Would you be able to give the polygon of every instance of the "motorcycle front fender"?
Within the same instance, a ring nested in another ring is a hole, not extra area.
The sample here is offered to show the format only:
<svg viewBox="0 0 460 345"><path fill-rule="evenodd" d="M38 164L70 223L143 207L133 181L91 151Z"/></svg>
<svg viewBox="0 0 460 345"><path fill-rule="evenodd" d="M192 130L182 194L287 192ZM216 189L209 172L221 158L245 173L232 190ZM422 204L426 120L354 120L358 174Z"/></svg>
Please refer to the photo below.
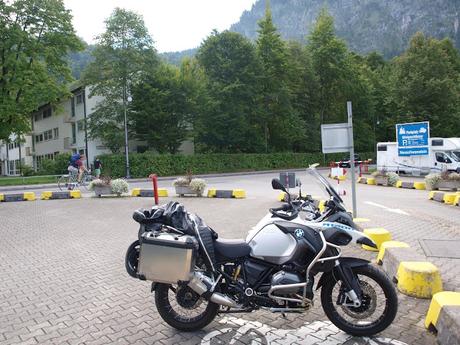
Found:
<svg viewBox="0 0 460 345"><path fill-rule="evenodd" d="M334 279L346 279L346 277L342 277L342 272L347 269L351 269L356 267L360 267L368 265L370 261L363 259L359 258L347 257L342 257L338 259L338 260L342 269L338 270L336 266L330 271L323 273L319 280L317 284L316 289L317 290L328 281Z"/></svg>

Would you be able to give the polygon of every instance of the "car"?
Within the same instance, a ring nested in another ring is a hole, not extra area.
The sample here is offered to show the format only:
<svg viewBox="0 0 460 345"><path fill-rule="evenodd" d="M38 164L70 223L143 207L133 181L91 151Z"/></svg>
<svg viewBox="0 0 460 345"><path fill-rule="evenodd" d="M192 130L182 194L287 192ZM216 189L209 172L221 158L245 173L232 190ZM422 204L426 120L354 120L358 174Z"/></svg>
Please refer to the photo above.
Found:
<svg viewBox="0 0 460 345"><path fill-rule="evenodd" d="M341 168L349 168L351 167L350 162L350 157L348 156L341 160L342 161L338 162L338 166ZM354 154L354 163L355 165L359 165L362 161L359 155L358 154Z"/></svg>

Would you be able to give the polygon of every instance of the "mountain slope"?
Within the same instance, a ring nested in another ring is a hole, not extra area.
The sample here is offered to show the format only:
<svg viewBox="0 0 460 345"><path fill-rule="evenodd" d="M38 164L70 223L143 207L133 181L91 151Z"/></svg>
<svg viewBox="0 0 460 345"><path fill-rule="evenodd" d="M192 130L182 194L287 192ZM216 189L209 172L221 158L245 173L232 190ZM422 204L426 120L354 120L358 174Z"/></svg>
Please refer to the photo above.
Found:
<svg viewBox="0 0 460 345"><path fill-rule="evenodd" d="M360 53L367 53L374 50L378 51L388 58L400 54L407 46L411 36L418 31L439 38L450 37L454 42L457 48L460 48L460 0L271 0L270 5L274 22L283 38L304 41L314 24L316 18L322 8L326 7L335 20L337 35L345 40L351 49ZM245 11L242 15L239 22L231 26L230 30L238 32L252 39L257 38L257 21L263 17L265 10L265 0L258 0L249 11Z"/></svg>

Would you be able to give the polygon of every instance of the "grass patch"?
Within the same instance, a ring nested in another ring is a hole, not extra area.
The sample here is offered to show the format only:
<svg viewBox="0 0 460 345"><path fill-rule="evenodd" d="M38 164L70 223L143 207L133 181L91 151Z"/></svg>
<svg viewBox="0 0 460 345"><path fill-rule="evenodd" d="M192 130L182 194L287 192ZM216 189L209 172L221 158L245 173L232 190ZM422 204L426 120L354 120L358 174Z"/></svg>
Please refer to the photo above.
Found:
<svg viewBox="0 0 460 345"><path fill-rule="evenodd" d="M51 176L34 176L30 177L8 177L0 178L0 186L4 186L25 185L41 184L50 183L57 183L57 178L59 177Z"/></svg>

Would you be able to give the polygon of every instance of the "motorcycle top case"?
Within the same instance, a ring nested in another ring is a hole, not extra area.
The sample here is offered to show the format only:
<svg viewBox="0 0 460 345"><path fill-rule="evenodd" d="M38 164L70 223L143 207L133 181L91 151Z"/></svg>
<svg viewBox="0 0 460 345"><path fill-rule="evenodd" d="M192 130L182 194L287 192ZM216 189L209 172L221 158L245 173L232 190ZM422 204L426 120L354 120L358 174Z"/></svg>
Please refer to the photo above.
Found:
<svg viewBox="0 0 460 345"><path fill-rule="evenodd" d="M174 284L180 281L189 281L190 275L194 268L196 254L198 251L199 245L197 241L193 236L172 234L168 233L159 233L145 232L142 236L139 259L138 272L139 278L156 282Z"/></svg>

